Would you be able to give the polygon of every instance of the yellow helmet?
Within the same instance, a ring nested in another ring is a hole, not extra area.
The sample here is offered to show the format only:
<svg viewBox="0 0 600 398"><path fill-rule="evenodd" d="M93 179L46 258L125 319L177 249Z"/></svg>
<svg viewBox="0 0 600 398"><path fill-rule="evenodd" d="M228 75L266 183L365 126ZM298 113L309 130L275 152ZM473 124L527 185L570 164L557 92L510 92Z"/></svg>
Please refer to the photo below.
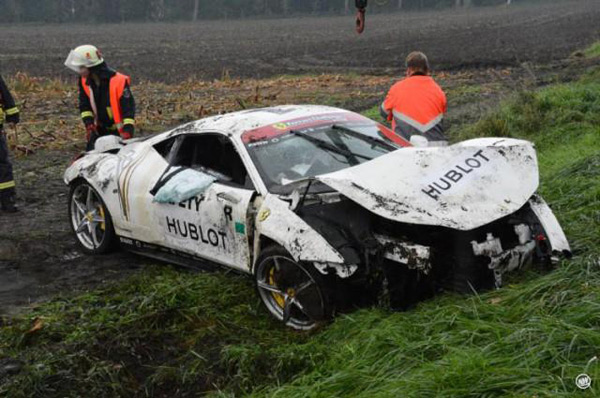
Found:
<svg viewBox="0 0 600 398"><path fill-rule="evenodd" d="M76 72L79 72L81 67L85 67L90 68L99 65L104 62L102 55L96 47L92 45L83 45L76 48L70 52L65 62L65 66L70 69Z"/></svg>

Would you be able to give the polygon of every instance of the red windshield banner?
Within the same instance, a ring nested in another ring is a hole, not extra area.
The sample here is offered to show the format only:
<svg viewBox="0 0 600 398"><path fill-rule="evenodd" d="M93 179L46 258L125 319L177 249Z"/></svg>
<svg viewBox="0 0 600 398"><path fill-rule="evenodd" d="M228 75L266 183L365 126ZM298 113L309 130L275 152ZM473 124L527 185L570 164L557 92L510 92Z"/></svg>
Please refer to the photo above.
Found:
<svg viewBox="0 0 600 398"><path fill-rule="evenodd" d="M292 130L299 130L333 124L340 123L357 122L376 123L381 133L390 140L403 147L411 146L411 144L385 126L361 115L351 112L337 112L303 117L280 122L264 126L251 130L245 132L242 136L242 141L247 144L273 138L287 133Z"/></svg>
<svg viewBox="0 0 600 398"><path fill-rule="evenodd" d="M264 126L251 130L245 132L242 136L242 140L245 144L248 143L278 136L287 133L291 130L303 129L320 126L348 122L372 122L371 120L361 115L349 112L338 112L332 113L308 116L280 122Z"/></svg>

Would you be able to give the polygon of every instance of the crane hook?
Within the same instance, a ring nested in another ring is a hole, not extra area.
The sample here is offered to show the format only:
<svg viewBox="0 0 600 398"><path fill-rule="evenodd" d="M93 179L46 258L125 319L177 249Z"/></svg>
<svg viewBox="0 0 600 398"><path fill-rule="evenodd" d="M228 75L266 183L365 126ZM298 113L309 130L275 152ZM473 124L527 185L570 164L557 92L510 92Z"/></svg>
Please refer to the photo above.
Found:
<svg viewBox="0 0 600 398"><path fill-rule="evenodd" d="M360 34L364 31L365 27L365 15L367 4L367 0L355 0L355 5L357 9L356 22L356 30L358 34Z"/></svg>

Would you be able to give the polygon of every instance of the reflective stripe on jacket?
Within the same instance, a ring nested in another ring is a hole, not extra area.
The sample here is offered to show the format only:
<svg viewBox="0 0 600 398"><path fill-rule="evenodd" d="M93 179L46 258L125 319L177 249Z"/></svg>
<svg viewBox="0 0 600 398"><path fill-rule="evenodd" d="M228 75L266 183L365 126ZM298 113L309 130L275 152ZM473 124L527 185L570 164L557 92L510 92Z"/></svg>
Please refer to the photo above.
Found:
<svg viewBox="0 0 600 398"><path fill-rule="evenodd" d="M123 131L124 121L122 115L121 104L120 102L126 87L130 84L130 77L117 72L110 80L109 87L109 94L110 108L115 125L121 134ZM94 101L89 85L86 82L86 78L81 78L81 86L92 104ZM92 115L84 115L82 112L82 117L90 116ZM132 122L129 118L126 122Z"/></svg>
<svg viewBox="0 0 600 398"><path fill-rule="evenodd" d="M14 116L19 113L19 109L16 107L14 99L11 94L6 84L0 75L0 125L2 125L5 117Z"/></svg>
<svg viewBox="0 0 600 398"><path fill-rule="evenodd" d="M438 84L430 76L414 75L404 79L393 85L381 107L382 115L392 122L392 128L404 138L409 140L412 135L422 135L430 141L445 141L442 123L444 115L447 110L447 102L445 94Z"/></svg>

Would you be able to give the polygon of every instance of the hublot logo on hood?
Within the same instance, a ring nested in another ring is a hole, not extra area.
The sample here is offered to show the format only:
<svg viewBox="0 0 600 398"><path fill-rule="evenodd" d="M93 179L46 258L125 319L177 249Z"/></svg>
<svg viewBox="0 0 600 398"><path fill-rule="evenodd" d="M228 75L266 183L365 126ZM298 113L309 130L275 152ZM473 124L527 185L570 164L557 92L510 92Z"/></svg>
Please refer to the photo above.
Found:
<svg viewBox="0 0 600 398"><path fill-rule="evenodd" d="M422 189L422 192L435 200L438 200L440 195L445 191L449 190L459 182L466 175L481 167L491 160L483 154L483 150L478 150L472 157L468 158L461 164L456 166L445 173L439 180L428 185L426 189Z"/></svg>

